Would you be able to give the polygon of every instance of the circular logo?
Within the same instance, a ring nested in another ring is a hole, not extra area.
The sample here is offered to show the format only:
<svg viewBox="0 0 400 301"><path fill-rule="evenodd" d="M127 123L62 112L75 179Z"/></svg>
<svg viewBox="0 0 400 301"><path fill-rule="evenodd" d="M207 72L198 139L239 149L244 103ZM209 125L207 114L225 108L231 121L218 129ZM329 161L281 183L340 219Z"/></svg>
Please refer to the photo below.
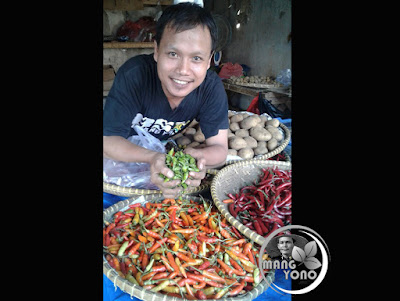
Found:
<svg viewBox="0 0 400 301"><path fill-rule="evenodd" d="M259 267L260 271L282 269L286 280L290 280L300 289L292 290L282 288L273 283L270 283L272 289L282 294L281 292L289 294L304 294L316 288L322 281L327 273L330 256L328 248L325 242L317 232L307 227L299 225L288 225L277 229L270 234L260 248L259 259ZM264 280L268 282L267 278L261 273ZM268 253L268 257L264 256Z"/></svg>

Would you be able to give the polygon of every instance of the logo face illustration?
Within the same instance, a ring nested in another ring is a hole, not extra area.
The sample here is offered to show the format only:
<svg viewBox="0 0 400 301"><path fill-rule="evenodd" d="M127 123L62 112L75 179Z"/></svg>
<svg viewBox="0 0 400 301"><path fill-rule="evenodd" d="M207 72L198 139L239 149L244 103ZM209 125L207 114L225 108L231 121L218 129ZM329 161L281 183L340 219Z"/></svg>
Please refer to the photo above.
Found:
<svg viewBox="0 0 400 301"><path fill-rule="evenodd" d="M275 230L267 237L260 250L260 258L266 258L259 261L259 267L260 271L269 270L282 270L285 280L291 280L293 285L300 288L295 290L290 290L282 288L273 283L270 283L272 289L279 293L296 294L303 294L312 290L320 284L326 275L330 258L329 252L327 246L318 233L307 227L299 225L288 225ZM262 273L264 280L268 282L263 273ZM268 258L264 256L268 253Z"/></svg>

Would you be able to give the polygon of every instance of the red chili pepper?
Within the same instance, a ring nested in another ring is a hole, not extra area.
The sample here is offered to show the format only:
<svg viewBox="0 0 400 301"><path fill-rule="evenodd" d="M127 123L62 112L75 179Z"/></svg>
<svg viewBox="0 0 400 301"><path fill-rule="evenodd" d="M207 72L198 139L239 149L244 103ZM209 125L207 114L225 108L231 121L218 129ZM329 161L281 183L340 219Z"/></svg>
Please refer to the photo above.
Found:
<svg viewBox="0 0 400 301"><path fill-rule="evenodd" d="M110 231L111 230L116 226L116 223L114 222L112 223L110 223L107 227L105 233L106 234L108 234Z"/></svg>
<svg viewBox="0 0 400 301"><path fill-rule="evenodd" d="M231 203L230 205L229 203L229 210L233 217L236 218L237 216L237 214L235 210L235 203Z"/></svg>
<svg viewBox="0 0 400 301"><path fill-rule="evenodd" d="M198 240L204 242L202 241L209 243L215 243L218 239L219 238L215 236L211 237L199 236L201 235L197 236L197 238Z"/></svg>
<svg viewBox="0 0 400 301"><path fill-rule="evenodd" d="M200 270L203 270L208 268L210 265L211 264L210 261L207 260L197 268Z"/></svg>
<svg viewBox="0 0 400 301"><path fill-rule="evenodd" d="M281 191L288 187L292 185L292 183L290 182L286 182L280 185L276 188L276 195L279 195Z"/></svg>
<svg viewBox="0 0 400 301"><path fill-rule="evenodd" d="M276 204L278 208L285 205L291 198L292 194L293 193L289 190L284 190L286 191L286 195L281 201Z"/></svg>
<svg viewBox="0 0 400 301"><path fill-rule="evenodd" d="M231 228L232 230L236 235L239 239L243 238L243 237L236 228L232 226Z"/></svg>
<svg viewBox="0 0 400 301"><path fill-rule="evenodd" d="M266 227L264 223L261 219L257 219L258 223L260 226L261 230L263 233L263 234L268 232L268 228Z"/></svg>
<svg viewBox="0 0 400 301"><path fill-rule="evenodd" d="M204 292L200 289L195 293L195 297L200 300L206 300L207 298L207 297Z"/></svg>
<svg viewBox="0 0 400 301"><path fill-rule="evenodd" d="M256 230L256 231L259 235L263 235L261 228L258 222L258 220L254 220L253 223L254 227Z"/></svg>

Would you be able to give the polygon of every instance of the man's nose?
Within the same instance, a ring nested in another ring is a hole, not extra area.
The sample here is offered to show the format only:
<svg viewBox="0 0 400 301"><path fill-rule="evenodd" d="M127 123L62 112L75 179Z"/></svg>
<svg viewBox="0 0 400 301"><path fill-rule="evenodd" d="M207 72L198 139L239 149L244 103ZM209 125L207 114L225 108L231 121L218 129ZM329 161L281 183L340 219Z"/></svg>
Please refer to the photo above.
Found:
<svg viewBox="0 0 400 301"><path fill-rule="evenodd" d="M190 64L189 59L186 58L182 58L179 62L178 69L178 73L181 75L188 75L190 70Z"/></svg>

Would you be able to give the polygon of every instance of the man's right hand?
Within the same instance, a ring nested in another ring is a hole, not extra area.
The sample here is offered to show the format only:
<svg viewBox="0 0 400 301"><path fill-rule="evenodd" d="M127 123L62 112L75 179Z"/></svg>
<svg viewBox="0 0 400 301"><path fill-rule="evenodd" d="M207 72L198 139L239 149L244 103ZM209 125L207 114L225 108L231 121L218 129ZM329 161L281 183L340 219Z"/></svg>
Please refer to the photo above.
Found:
<svg viewBox="0 0 400 301"><path fill-rule="evenodd" d="M182 187L177 187L181 181L178 179L174 180L170 180L164 183L164 178L160 177L160 173L164 175L169 178L172 178L174 175L173 171L166 166L165 161L166 155L161 153L156 153L153 158L150 164L151 182L157 186L161 191L165 198L172 198L176 199L179 195L182 190Z"/></svg>

